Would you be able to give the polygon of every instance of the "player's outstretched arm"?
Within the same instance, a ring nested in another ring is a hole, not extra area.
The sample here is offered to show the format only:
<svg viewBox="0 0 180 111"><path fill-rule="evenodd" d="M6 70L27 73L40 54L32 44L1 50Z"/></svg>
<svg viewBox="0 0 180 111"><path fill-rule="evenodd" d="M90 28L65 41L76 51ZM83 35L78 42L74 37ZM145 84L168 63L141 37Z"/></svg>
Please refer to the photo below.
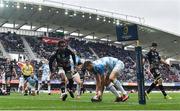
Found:
<svg viewBox="0 0 180 111"><path fill-rule="evenodd" d="M96 76L96 95L99 97L101 97L102 93L102 87L101 80L102 82L101 77L98 73Z"/></svg>
<svg viewBox="0 0 180 111"><path fill-rule="evenodd" d="M101 94L102 92L101 97L103 95L105 84L105 76L103 76L105 75L101 76Z"/></svg>

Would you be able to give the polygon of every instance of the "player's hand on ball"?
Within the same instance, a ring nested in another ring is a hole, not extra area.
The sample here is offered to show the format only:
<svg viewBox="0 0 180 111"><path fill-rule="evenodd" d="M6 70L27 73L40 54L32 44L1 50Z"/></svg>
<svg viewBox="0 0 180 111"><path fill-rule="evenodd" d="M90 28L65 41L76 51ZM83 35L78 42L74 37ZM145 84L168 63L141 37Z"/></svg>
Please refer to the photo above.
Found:
<svg viewBox="0 0 180 111"><path fill-rule="evenodd" d="M92 97L91 100L93 102L101 102L102 100L102 99L99 95L99 97L96 95Z"/></svg>

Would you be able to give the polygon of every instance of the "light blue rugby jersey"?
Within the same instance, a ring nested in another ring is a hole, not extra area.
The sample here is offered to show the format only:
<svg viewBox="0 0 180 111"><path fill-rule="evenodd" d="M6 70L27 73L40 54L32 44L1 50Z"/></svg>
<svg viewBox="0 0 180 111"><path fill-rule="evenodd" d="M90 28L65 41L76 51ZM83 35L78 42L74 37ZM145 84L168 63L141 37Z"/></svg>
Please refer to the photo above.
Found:
<svg viewBox="0 0 180 111"><path fill-rule="evenodd" d="M49 65L47 64L43 64L42 67L42 73L45 77L46 76L49 74L50 70Z"/></svg>
<svg viewBox="0 0 180 111"><path fill-rule="evenodd" d="M80 57L76 55L75 57L76 59L76 65L80 63L81 63L81 58Z"/></svg>
<svg viewBox="0 0 180 111"><path fill-rule="evenodd" d="M119 60L117 58L109 57L104 57L102 58L101 58L93 62L93 70L94 74L98 74L98 73L102 75L106 74L105 73L105 72L110 73L112 71L116 64Z"/></svg>
<svg viewBox="0 0 180 111"><path fill-rule="evenodd" d="M31 76L27 78L28 83L33 86L35 86L35 85L38 80L36 76L34 74L34 78L31 77Z"/></svg>

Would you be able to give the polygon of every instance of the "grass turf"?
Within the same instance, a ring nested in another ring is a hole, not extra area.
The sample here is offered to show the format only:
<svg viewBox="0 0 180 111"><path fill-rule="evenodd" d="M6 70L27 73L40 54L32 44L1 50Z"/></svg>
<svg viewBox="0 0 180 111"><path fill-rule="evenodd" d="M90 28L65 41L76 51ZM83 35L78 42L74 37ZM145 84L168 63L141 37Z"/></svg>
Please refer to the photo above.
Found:
<svg viewBox="0 0 180 111"><path fill-rule="evenodd" d="M73 99L69 96L68 95L67 101L61 101L58 94L49 95L45 94L41 94L37 96L24 96L20 94L16 93L13 93L9 96L0 96L0 110L49 110L180 110L180 93L170 93L170 96L174 98L172 100L168 100L164 99L161 93L152 93L150 94L151 98L152 99L148 100L146 105L139 105L138 103L137 94L131 94L129 95L130 97L128 101L124 102L117 103L113 102L115 98L111 93L104 94L103 99L103 101L99 103L93 103L90 101L91 97L95 94L86 94L82 95L80 99Z"/></svg>

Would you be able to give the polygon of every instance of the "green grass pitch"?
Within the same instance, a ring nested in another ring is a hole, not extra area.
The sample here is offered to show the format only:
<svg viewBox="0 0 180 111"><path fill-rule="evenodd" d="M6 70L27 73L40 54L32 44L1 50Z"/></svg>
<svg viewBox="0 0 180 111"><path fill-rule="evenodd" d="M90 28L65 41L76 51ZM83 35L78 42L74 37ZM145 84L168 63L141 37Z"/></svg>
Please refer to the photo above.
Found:
<svg viewBox="0 0 180 111"><path fill-rule="evenodd" d="M168 100L164 99L161 93L152 93L150 94L151 98L152 99L148 100L146 105L139 105L138 103L137 94L132 94L128 95L130 96L129 100L125 102L115 103L113 102L115 98L111 93L105 94L104 93L103 100L103 101L99 103L93 103L90 101L91 97L95 94L86 94L82 95L80 99L73 99L69 96L68 95L67 101L61 101L58 94L46 95L48 94L42 94L35 96L24 96L20 94L16 93L13 93L9 96L0 96L0 110L49 110L180 110L180 93L170 93L169 95L173 97L173 99L172 100Z"/></svg>

